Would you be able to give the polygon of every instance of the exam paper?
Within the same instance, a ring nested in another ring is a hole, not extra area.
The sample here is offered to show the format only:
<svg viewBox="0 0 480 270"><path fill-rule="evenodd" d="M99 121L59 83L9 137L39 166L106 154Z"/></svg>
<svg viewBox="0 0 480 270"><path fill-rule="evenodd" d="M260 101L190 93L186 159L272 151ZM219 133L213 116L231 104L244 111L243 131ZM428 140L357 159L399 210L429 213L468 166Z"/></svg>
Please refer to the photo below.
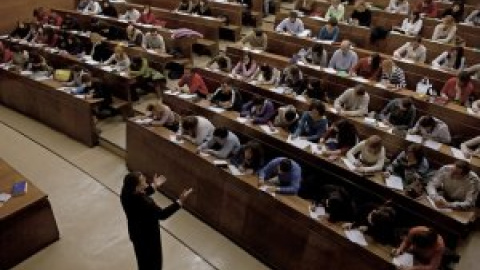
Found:
<svg viewBox="0 0 480 270"><path fill-rule="evenodd" d="M293 136L289 135L286 142L291 144L297 147L298 148L303 149L310 145L310 142L304 139L301 139L297 137L296 139L292 139L292 137Z"/></svg>
<svg viewBox="0 0 480 270"><path fill-rule="evenodd" d="M342 160L349 170L354 171L356 168L356 166L347 158L342 158Z"/></svg>
<svg viewBox="0 0 480 270"><path fill-rule="evenodd" d="M260 128L266 133L270 135L278 133L278 129L274 128L273 130L269 127L271 126L265 125L260 125Z"/></svg>
<svg viewBox="0 0 480 270"><path fill-rule="evenodd" d="M390 175L389 177L385 179L385 180L387 187L398 190L402 190L403 192L404 188L402 178L394 175Z"/></svg>
<svg viewBox="0 0 480 270"><path fill-rule="evenodd" d="M407 134L406 136L406 140L417 143L422 143L423 138L421 136L417 135Z"/></svg>
<svg viewBox="0 0 480 270"><path fill-rule="evenodd" d="M170 135L170 141L175 143L177 144L181 144L185 141L181 140L178 140L176 135Z"/></svg>
<svg viewBox="0 0 480 270"><path fill-rule="evenodd" d="M208 109L216 113L222 113L226 110L225 109L217 107L210 106L209 108L208 106Z"/></svg>
<svg viewBox="0 0 480 270"><path fill-rule="evenodd" d="M311 218L315 219L319 219L320 216L325 216L326 214L325 208L322 206L318 206L314 207L313 211L312 212L312 207L309 206L309 214Z"/></svg>
<svg viewBox="0 0 480 270"><path fill-rule="evenodd" d="M394 258L393 258L392 262L395 266L400 267L400 266L409 267L413 266L414 259L412 254L408 253L404 253Z"/></svg>
<svg viewBox="0 0 480 270"><path fill-rule="evenodd" d="M228 167L232 175L237 176L244 175L244 173L239 170L236 166L232 165L228 165Z"/></svg>
<svg viewBox="0 0 480 270"><path fill-rule="evenodd" d="M346 237L351 241L358 244L362 246L367 246L368 244L365 238L363 233L359 230L358 229L355 229L351 230L345 230Z"/></svg>
<svg viewBox="0 0 480 270"><path fill-rule="evenodd" d="M439 150L441 148L442 144L438 142L431 140L426 140L424 144L425 146L435 150Z"/></svg>

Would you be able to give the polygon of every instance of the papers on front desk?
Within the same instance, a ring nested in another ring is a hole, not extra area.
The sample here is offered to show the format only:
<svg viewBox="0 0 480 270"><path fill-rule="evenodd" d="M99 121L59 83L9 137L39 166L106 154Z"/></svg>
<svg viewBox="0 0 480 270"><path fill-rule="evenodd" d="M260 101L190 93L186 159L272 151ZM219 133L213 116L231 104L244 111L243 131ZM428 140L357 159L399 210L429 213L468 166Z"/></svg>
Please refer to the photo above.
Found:
<svg viewBox="0 0 480 270"><path fill-rule="evenodd" d="M311 144L310 143L308 140L302 139L298 137L294 139L293 140L291 135L289 135L286 142L293 145L298 148L303 149L304 149Z"/></svg>
<svg viewBox="0 0 480 270"><path fill-rule="evenodd" d="M359 230L358 229L354 229L352 230L345 230L345 234L348 239L352 242L356 243L359 245L363 246L367 246L368 244L363 233Z"/></svg>
<svg viewBox="0 0 480 270"><path fill-rule="evenodd" d="M424 144L425 146L435 150L439 150L441 148L442 144L438 142L431 140L426 140Z"/></svg>
<svg viewBox="0 0 480 270"><path fill-rule="evenodd" d="M464 154L461 150L454 147L452 147L450 148L452 153L455 158L467 161L468 163L470 160L471 159L467 159Z"/></svg>
<svg viewBox="0 0 480 270"><path fill-rule="evenodd" d="M178 97L184 99L190 99L196 97L196 95L194 94L182 93L184 94L179 94Z"/></svg>
<svg viewBox="0 0 480 270"><path fill-rule="evenodd" d="M389 177L385 179L386 185L388 187L394 189L403 191L404 189L402 178L394 175L390 175Z"/></svg>
<svg viewBox="0 0 480 270"><path fill-rule="evenodd" d="M423 139L420 135L416 135L408 134L406 136L406 140L416 143L417 143L421 144Z"/></svg>
<svg viewBox="0 0 480 270"><path fill-rule="evenodd" d="M269 127L271 126L265 125L260 125L260 127L263 131L269 135L275 134L278 133L278 129L274 128Z"/></svg>
<svg viewBox="0 0 480 270"><path fill-rule="evenodd" d="M342 158L342 160L349 170L354 171L356 168L356 166L347 158Z"/></svg>
<svg viewBox="0 0 480 270"><path fill-rule="evenodd" d="M225 109L218 107L217 107L212 106L208 107L208 109L216 113L222 113L226 110Z"/></svg>
<svg viewBox="0 0 480 270"><path fill-rule="evenodd" d="M172 95L175 96L180 94L181 93L177 91L168 90L164 92L164 93L168 95Z"/></svg>
<svg viewBox="0 0 480 270"><path fill-rule="evenodd" d="M315 219L319 219L320 216L325 216L326 214L325 208L322 206L312 206L314 207L309 206L309 214L311 218Z"/></svg>
<svg viewBox="0 0 480 270"><path fill-rule="evenodd" d="M182 139L178 140L176 135L170 135L170 136L169 138L171 142L178 144L182 144L184 141Z"/></svg>
<svg viewBox="0 0 480 270"><path fill-rule="evenodd" d="M395 266L400 267L412 267L414 262L414 259L412 254L408 253L405 252L405 253L393 258L392 262Z"/></svg>
<svg viewBox="0 0 480 270"><path fill-rule="evenodd" d="M229 166L228 164L228 167L232 175L237 176L244 175L244 173L239 170L236 166L230 164Z"/></svg>

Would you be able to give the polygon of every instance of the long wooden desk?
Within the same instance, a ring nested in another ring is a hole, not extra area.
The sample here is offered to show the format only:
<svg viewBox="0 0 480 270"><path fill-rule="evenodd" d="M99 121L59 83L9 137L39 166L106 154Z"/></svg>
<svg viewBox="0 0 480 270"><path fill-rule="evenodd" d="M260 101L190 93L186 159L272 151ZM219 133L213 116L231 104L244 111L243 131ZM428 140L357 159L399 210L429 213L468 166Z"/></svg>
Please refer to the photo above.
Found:
<svg viewBox="0 0 480 270"><path fill-rule="evenodd" d="M0 269L5 270L13 267L42 249L59 239L59 233L52 209L49 201L47 195L40 190L28 180L28 189L27 194L12 198L0 207L0 251ZM4 161L0 158L0 192L10 193L13 184L26 179Z"/></svg>
<svg viewBox="0 0 480 270"><path fill-rule="evenodd" d="M196 190L185 207L194 214L275 269L306 269L345 270L394 269L389 257L389 249L372 243L365 248L359 246L346 239L340 226L329 223L323 220L317 221L310 218L308 212L308 202L293 196L285 196L277 195L275 198L258 190L255 178L250 176L234 176L227 171L214 166L211 159L194 154L195 147L187 142L180 145L170 142L169 137L172 133L162 128L147 128L130 121L127 124L127 165L129 169L145 172L150 176L157 172L164 174L169 180L162 187L162 191L172 197L186 187L192 187ZM345 261L345 254L350 258Z"/></svg>
<svg viewBox="0 0 480 270"><path fill-rule="evenodd" d="M38 81L4 69L0 69L0 103L3 105L13 109L31 117L91 147L95 146L98 142L98 138L93 119L93 109L101 100L87 100L78 98L68 93L57 90L61 85L60 83L52 80Z"/></svg>
<svg viewBox="0 0 480 270"><path fill-rule="evenodd" d="M359 83L364 84L368 93L370 94L370 99L369 110L381 111L388 101L394 98L407 97L412 97L419 114L430 114L445 121L450 128L451 132L458 136L463 136L467 138L480 135L480 129L478 126L479 117L467 113L465 107L452 103L443 106L429 102L413 91L404 89L396 91L390 91L383 88L374 82L368 81L363 83L359 78L346 77L330 73L318 66L301 65L300 68L306 75L320 79L327 83L327 87L330 93L334 93L339 96L346 88L351 87ZM272 54L271 53L250 51L254 59L260 63L268 63L279 68L283 68L287 66L289 62L289 58ZM244 52L241 48L235 47L227 47L227 52L232 58L233 62L237 61L242 56Z"/></svg>

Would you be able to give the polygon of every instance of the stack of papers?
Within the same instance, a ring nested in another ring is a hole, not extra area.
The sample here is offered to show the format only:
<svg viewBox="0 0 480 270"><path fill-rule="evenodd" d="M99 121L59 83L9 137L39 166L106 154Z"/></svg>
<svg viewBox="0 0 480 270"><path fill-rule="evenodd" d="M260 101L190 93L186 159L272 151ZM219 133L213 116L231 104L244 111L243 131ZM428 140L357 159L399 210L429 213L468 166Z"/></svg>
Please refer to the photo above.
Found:
<svg viewBox="0 0 480 270"><path fill-rule="evenodd" d="M266 125L260 125L260 128L266 133L270 135L278 133L278 130L274 128L272 129L270 126Z"/></svg>
<svg viewBox="0 0 480 270"><path fill-rule="evenodd" d="M376 119L368 117L365 117L364 119L364 123L371 126L376 126Z"/></svg>
<svg viewBox="0 0 480 270"><path fill-rule="evenodd" d="M298 138L298 137L294 139L293 140L291 135L289 135L286 142L291 144L297 147L297 148L304 149L311 144L310 143L308 140Z"/></svg>
<svg viewBox="0 0 480 270"><path fill-rule="evenodd" d="M362 232L356 229L352 229L354 230L345 230L345 234L348 239L352 242L356 243L362 246L367 246L368 244Z"/></svg>
<svg viewBox="0 0 480 270"><path fill-rule="evenodd" d="M400 267L412 267L414 262L414 258L412 254L408 253L405 253L393 258L392 262L395 266Z"/></svg>
<svg viewBox="0 0 480 270"><path fill-rule="evenodd" d="M394 189L403 191L404 189L402 178L399 177L394 175L391 175L385 180L387 187Z"/></svg>
<svg viewBox="0 0 480 270"><path fill-rule="evenodd" d="M325 216L326 214L325 208L322 206L316 206L314 207L309 207L309 214L311 218L315 219L319 219L320 216Z"/></svg>
<svg viewBox="0 0 480 270"><path fill-rule="evenodd" d="M406 136L406 140L416 143L417 143L421 144L423 139L421 136L417 135L407 134Z"/></svg>
<svg viewBox="0 0 480 270"><path fill-rule="evenodd" d="M180 94L180 92L175 91L175 92L171 90L168 90L164 92L165 94L170 95L174 95L175 96Z"/></svg>
<svg viewBox="0 0 480 270"><path fill-rule="evenodd" d="M283 87L275 87L277 88L273 88L272 91L279 94L283 94L285 92L285 88Z"/></svg>
<svg viewBox="0 0 480 270"><path fill-rule="evenodd" d="M111 72L115 69L111 66L102 66L101 69L107 72Z"/></svg>

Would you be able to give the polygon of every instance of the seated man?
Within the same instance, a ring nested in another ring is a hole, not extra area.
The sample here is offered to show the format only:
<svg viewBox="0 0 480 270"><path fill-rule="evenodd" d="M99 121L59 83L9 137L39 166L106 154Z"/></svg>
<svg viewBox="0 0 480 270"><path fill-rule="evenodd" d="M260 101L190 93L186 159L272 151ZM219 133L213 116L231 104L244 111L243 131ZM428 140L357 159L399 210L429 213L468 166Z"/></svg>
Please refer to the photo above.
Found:
<svg viewBox="0 0 480 270"><path fill-rule="evenodd" d="M224 72L230 73L232 68L231 58L226 55L226 51L221 49L220 51L219 49L219 54L211 59L206 65L207 68L217 69Z"/></svg>
<svg viewBox="0 0 480 270"><path fill-rule="evenodd" d="M343 71L347 72L354 66L355 66L358 60L358 57L355 51L352 50L352 46L349 40L343 40L340 46L340 48L335 51L331 58L328 66L338 71Z"/></svg>
<svg viewBox="0 0 480 270"><path fill-rule="evenodd" d="M416 37L412 42L408 42L406 43L401 47L394 51L393 56L396 58L401 59L405 59L420 63L424 63L426 59L426 55L427 51L425 46L422 43L422 37Z"/></svg>
<svg viewBox="0 0 480 270"><path fill-rule="evenodd" d="M301 136L305 139L311 142L318 142L320 138L324 135L328 128L328 120L325 115L326 108L323 102L314 99L310 105L309 110L304 112L299 120L295 131L292 135L293 140L294 139Z"/></svg>
<svg viewBox="0 0 480 270"><path fill-rule="evenodd" d="M469 164L465 161L461 160L457 160L454 164L444 166L438 170L428 184L427 189L428 194L433 200L436 206L440 208L449 208L459 210L465 210L474 207L479 189L479 178L471 169Z"/></svg>
<svg viewBox="0 0 480 270"><path fill-rule="evenodd" d="M263 31L261 28L257 28L252 32L248 35L244 37L241 41L242 44L250 46L252 49L256 49L264 51L267 49L267 36Z"/></svg>
<svg viewBox="0 0 480 270"><path fill-rule="evenodd" d="M364 86L359 84L353 88L348 89L334 101L334 107L340 115L347 116L365 116L368 112L368 107L370 98L368 93L366 93Z"/></svg>
<svg viewBox="0 0 480 270"><path fill-rule="evenodd" d="M441 97L442 97L450 101L454 101L459 103L462 105L466 106L469 101L470 96L472 95L474 90L474 86L471 80L471 77L469 73L463 71L459 73L457 77L450 78L444 85L441 92Z"/></svg>
<svg viewBox="0 0 480 270"><path fill-rule="evenodd" d="M221 85L214 93L210 98L210 102L224 109L229 110L235 110L239 111L242 106L242 101L241 96L239 91L235 89L231 86L231 82L228 80L224 80Z"/></svg>
<svg viewBox="0 0 480 270"><path fill-rule="evenodd" d="M294 161L284 157L279 157L271 161L263 168L259 172L259 186L267 185L267 191L274 192L281 194L296 194L300 188L302 173L301 167Z"/></svg>
<svg viewBox="0 0 480 270"><path fill-rule="evenodd" d="M212 138L198 147L197 151L206 153L214 156L218 158L225 159L237 153L241 146L240 142L237 136L232 132L228 130L224 127L219 127L214 130Z"/></svg>
<svg viewBox="0 0 480 270"><path fill-rule="evenodd" d="M411 98L398 98L390 101L384 108L380 113L378 118L386 124L394 126L398 130L407 130L413 126L415 122L416 116L416 109Z"/></svg>
<svg viewBox="0 0 480 270"><path fill-rule="evenodd" d="M278 112L273 122L273 126L283 128L289 131L289 132L293 132L294 128L295 128L299 118L299 114L297 112L296 108L292 105L287 105L277 109Z"/></svg>
<svg viewBox="0 0 480 270"><path fill-rule="evenodd" d="M144 36L142 47L145 49L150 50L154 50L157 52L161 53L165 53L166 51L165 43L163 37L158 32L158 30L154 29L153 29Z"/></svg>
<svg viewBox="0 0 480 270"><path fill-rule="evenodd" d="M206 98L209 93L209 91L202 77L197 73L192 71L192 66L188 65L184 67L184 73L182 77L180 79L178 83L177 91L181 91L181 89L179 88L184 88L182 92L186 92L194 94L201 98Z"/></svg>
<svg viewBox="0 0 480 270"><path fill-rule="evenodd" d="M279 23L275 29L276 32L282 32L293 35L297 36L304 32L305 30L303 22L298 18L298 16L297 12L293 11L291 11L288 18L286 18L281 22Z"/></svg>
<svg viewBox="0 0 480 270"><path fill-rule="evenodd" d="M127 38L129 45L140 46L142 46L144 43L144 35L142 31L131 24L129 24L126 29L127 37Z"/></svg>
<svg viewBox="0 0 480 270"><path fill-rule="evenodd" d="M376 135L373 135L362 141L357 144L346 153L346 156L351 163L355 166L355 171L361 173L372 173L381 171L384 166L386 158L386 151L384 146L382 142L382 138Z"/></svg>
<svg viewBox="0 0 480 270"><path fill-rule="evenodd" d="M419 119L414 127L408 131L409 134L418 135L422 136L424 139L428 139L442 143L449 144L451 141L451 137L449 129L445 122L437 118L428 115L424 115Z"/></svg>

